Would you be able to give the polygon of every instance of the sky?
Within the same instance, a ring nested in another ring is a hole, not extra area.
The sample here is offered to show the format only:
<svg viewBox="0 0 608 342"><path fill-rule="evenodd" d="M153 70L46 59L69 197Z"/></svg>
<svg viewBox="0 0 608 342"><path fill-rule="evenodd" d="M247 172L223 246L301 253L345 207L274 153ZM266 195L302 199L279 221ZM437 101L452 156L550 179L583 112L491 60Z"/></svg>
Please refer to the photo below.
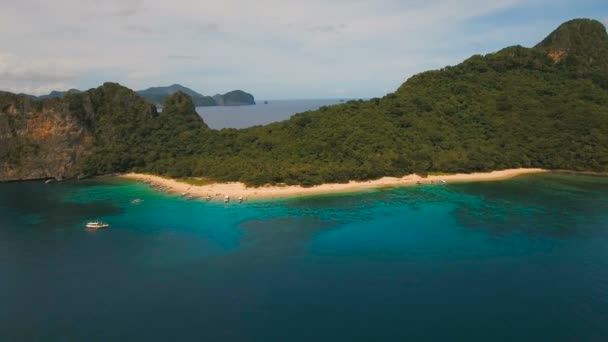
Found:
<svg viewBox="0 0 608 342"><path fill-rule="evenodd" d="M0 90L41 95L53 90L88 89L108 81L116 82L136 90L179 83L206 95L241 89L252 93L258 99L369 98L395 91L407 78L419 72L457 64L471 55L489 53L511 45L534 46L564 21L581 17L597 19L608 25L608 0L598 0L289 0L215 0L0 0Z"/></svg>

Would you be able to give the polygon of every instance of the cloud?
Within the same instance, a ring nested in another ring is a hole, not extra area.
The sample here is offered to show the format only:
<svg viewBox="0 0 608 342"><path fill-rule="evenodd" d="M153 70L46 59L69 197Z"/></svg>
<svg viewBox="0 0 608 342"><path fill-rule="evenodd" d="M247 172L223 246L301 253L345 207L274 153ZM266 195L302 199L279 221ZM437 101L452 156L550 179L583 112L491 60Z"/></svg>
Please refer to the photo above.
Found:
<svg viewBox="0 0 608 342"><path fill-rule="evenodd" d="M15 81L22 82L26 81L39 82L55 82L75 79L75 75L69 73L64 70L57 70L51 63L38 61L25 60L10 54L4 53L0 53L0 81Z"/></svg>
<svg viewBox="0 0 608 342"><path fill-rule="evenodd" d="M111 7L107 14L114 16L123 17L127 17L132 16L137 14L141 8L142 0L104 0L103 2Z"/></svg>
<svg viewBox="0 0 608 342"><path fill-rule="evenodd" d="M40 85L30 84L15 84L15 83L1 87L0 89L3 91L7 91L13 93L20 94L20 93L38 96L43 95L48 95L51 91L58 90L63 91L74 88L70 83L57 82L55 83L48 83Z"/></svg>
<svg viewBox="0 0 608 342"><path fill-rule="evenodd" d="M182 55L168 55L167 57L168 59L185 60L200 60L201 58L200 56Z"/></svg>
<svg viewBox="0 0 608 342"><path fill-rule="evenodd" d="M339 33L347 28L347 25L343 24L338 24L340 25L318 25L309 27L306 29L312 32L329 33Z"/></svg>
<svg viewBox="0 0 608 342"><path fill-rule="evenodd" d="M212 22L204 24L198 23L198 22L191 25L190 26L192 30L195 34L201 34L216 33L220 31L220 26L218 23Z"/></svg>
<svg viewBox="0 0 608 342"><path fill-rule="evenodd" d="M127 24L129 25L124 25L123 28L126 31L140 33L146 34L150 34L155 32L153 28L149 26L141 25Z"/></svg>
<svg viewBox="0 0 608 342"><path fill-rule="evenodd" d="M220 93L240 87L262 97L321 97L335 89L344 89L345 96L370 97L382 95L386 89L394 89L409 76L420 71L457 63L471 54L527 40L528 36L544 36L548 26L558 25L564 18L546 18L546 13L528 13L529 6L550 4L550 0L346 0L259 0L254 2L241 0L204 1L196 0L52 0L5 1L0 12L0 41L12 57L0 59L0 87L39 87L63 83L83 89L95 86L104 81L118 81L132 88L145 88L153 84L185 83L193 87ZM468 29L470 23L488 16L504 13L526 13L527 27L521 18L516 26L526 26L526 31L509 30L508 20L490 23L494 29L476 33ZM563 16L578 16L573 4Z"/></svg>

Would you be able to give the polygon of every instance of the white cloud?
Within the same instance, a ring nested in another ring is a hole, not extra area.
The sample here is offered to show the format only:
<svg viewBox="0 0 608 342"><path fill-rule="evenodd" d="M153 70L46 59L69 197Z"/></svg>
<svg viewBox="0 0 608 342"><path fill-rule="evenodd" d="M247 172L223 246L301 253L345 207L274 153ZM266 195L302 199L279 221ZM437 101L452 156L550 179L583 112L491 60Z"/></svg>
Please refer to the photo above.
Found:
<svg viewBox="0 0 608 342"><path fill-rule="evenodd" d="M241 87L263 97L314 97L340 89L355 96L379 96L387 89L395 88L408 76L416 72L455 63L475 49L461 29L470 20L516 7L549 0L332 0L289 1L285 0L260 0L256 1L232 0L215 1L185 0L159 1L149 0L30 0L4 4L0 16L0 40L5 51L26 60L0 70L6 76L0 82L0 89L11 86L11 78L19 74L21 85L27 85L25 78L29 77L33 85L75 83L82 88L94 87L105 80L118 81L134 89L178 82L197 89L219 93ZM480 47L493 36L480 34L473 38Z"/></svg>
<svg viewBox="0 0 608 342"><path fill-rule="evenodd" d="M17 82L6 85L0 88L4 91L15 93L21 93L39 96L48 94L52 91L57 90L67 90L75 87L69 83L60 82L46 83L37 85L33 83L23 83Z"/></svg>
<svg viewBox="0 0 608 342"><path fill-rule="evenodd" d="M47 92L47 90L68 87L75 78L75 73L71 73L65 68L59 67L48 61L23 59L13 55L0 52L0 89L3 89L16 92L25 92L37 95Z"/></svg>

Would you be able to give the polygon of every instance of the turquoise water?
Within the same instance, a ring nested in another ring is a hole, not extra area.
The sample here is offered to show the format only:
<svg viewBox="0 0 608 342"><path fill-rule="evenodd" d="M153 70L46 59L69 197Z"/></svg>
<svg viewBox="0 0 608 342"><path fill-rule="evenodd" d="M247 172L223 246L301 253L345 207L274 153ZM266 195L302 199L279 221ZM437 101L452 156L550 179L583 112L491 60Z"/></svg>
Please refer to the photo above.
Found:
<svg viewBox="0 0 608 342"><path fill-rule="evenodd" d="M37 182L0 184L0 336L6 341L114 341L193 340L216 341L393 341L400 340L469 341L608 340L608 178L549 174L518 177L510 181L415 187L270 202L229 205L186 201L151 191L142 184L114 179L48 184ZM82 228L85 221L96 217L111 223L111 229L91 233ZM132 205L130 199L143 198L143 204Z"/></svg>

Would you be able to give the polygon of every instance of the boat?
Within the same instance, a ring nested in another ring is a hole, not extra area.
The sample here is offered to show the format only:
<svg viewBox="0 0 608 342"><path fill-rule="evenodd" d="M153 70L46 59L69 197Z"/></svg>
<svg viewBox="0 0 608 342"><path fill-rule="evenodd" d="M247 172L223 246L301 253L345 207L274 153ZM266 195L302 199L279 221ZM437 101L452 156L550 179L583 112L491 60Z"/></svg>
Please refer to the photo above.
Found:
<svg viewBox="0 0 608 342"><path fill-rule="evenodd" d="M101 221L91 221L86 224L86 228L94 230L101 229L109 227L109 224L106 223Z"/></svg>
<svg viewBox="0 0 608 342"><path fill-rule="evenodd" d="M447 182L446 181L442 179L441 181L440 179L440 183L442 184L446 184Z"/></svg>
<svg viewBox="0 0 608 342"><path fill-rule="evenodd" d="M134 199L130 202L133 204L139 204L143 202L143 200L138 198L136 199Z"/></svg>
<svg viewBox="0 0 608 342"><path fill-rule="evenodd" d="M238 198L239 203L242 203L244 200L242 196Z"/></svg>
<svg viewBox="0 0 608 342"><path fill-rule="evenodd" d="M49 179L45 181L45 184L49 184L49 183L53 182L53 179Z"/></svg>
<svg viewBox="0 0 608 342"><path fill-rule="evenodd" d="M230 198L227 194L224 199L224 202L227 203L230 201Z"/></svg>

